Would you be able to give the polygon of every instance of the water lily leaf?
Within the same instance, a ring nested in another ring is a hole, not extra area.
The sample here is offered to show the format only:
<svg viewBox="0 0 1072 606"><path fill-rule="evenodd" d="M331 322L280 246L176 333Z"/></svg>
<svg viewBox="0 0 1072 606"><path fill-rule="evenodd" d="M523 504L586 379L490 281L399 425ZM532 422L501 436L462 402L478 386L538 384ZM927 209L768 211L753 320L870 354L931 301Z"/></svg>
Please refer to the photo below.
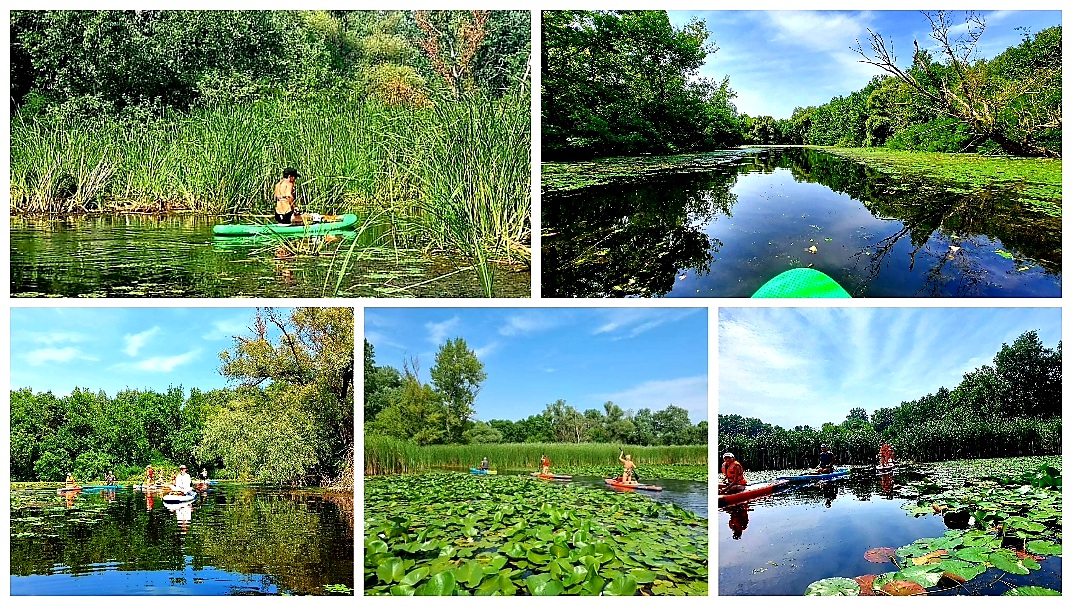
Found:
<svg viewBox="0 0 1072 606"><path fill-rule="evenodd" d="M562 594L565 590L564 585L559 581L551 578L550 574L543 574L533 575L527 578L525 582L531 595L542 596L554 596Z"/></svg>
<svg viewBox="0 0 1072 606"><path fill-rule="evenodd" d="M492 558L490 562L485 566L484 571L485 574L493 574L499 571L509 560L507 557L501 555L497 555Z"/></svg>
<svg viewBox="0 0 1072 606"><path fill-rule="evenodd" d="M1016 587L1003 594L1005 596L1059 596L1063 594L1061 592L1046 588L1033 586L1024 586L1022 587Z"/></svg>
<svg viewBox="0 0 1072 606"><path fill-rule="evenodd" d="M1050 556L1060 556L1062 553L1062 546L1046 540L1034 540L1027 543L1027 550L1035 554Z"/></svg>
<svg viewBox="0 0 1072 606"><path fill-rule="evenodd" d="M878 575L871 575L864 575L856 577L854 579L860 587L860 591L859 595L864 596L874 596L875 594L873 588L874 582L878 577Z"/></svg>
<svg viewBox="0 0 1072 606"><path fill-rule="evenodd" d="M483 582L477 590L476 594L481 596L494 595L502 595L511 596L516 594L516 586L508 573L500 572L500 573L489 577Z"/></svg>
<svg viewBox="0 0 1072 606"><path fill-rule="evenodd" d="M911 566L894 573L894 579L910 581L919 584L924 587L931 587L937 584L942 575L942 571L938 566L930 565L924 566Z"/></svg>
<svg viewBox="0 0 1072 606"><path fill-rule="evenodd" d="M944 549L940 549L916 558L911 558L911 561L914 565L919 566L936 563L949 553Z"/></svg>
<svg viewBox="0 0 1072 606"><path fill-rule="evenodd" d="M483 579L484 575L483 569L479 563L474 560L470 560L458 569L455 574L458 581L470 587L479 585Z"/></svg>
<svg viewBox="0 0 1072 606"><path fill-rule="evenodd" d="M645 569L634 568L629 571L630 576L640 584L645 584L653 582L657 576L655 572Z"/></svg>
<svg viewBox="0 0 1072 606"><path fill-rule="evenodd" d="M611 580L603 589L603 595L620 596L631 596L636 594L637 590L637 584L634 579L627 575L620 575Z"/></svg>
<svg viewBox="0 0 1072 606"><path fill-rule="evenodd" d="M385 560L377 567L377 576L383 583L387 584L400 581L406 575L406 568L402 559L397 557L393 557Z"/></svg>
<svg viewBox="0 0 1072 606"><path fill-rule="evenodd" d="M958 577L960 584L969 581L986 570L985 564L979 563L974 563L953 559L946 559L937 564L938 568L948 574Z"/></svg>
<svg viewBox="0 0 1072 606"><path fill-rule="evenodd" d="M955 550L953 555L959 559L970 562L983 563L987 561L988 555L992 550L987 548L979 547L967 547L969 548Z"/></svg>
<svg viewBox="0 0 1072 606"><path fill-rule="evenodd" d="M999 249L995 251L998 255L1008 259L1013 259L1014 255L1008 252L1001 249Z"/></svg>
<svg viewBox="0 0 1072 606"><path fill-rule="evenodd" d="M389 551L388 545L383 541L378 539L374 539L366 542L366 554L385 553Z"/></svg>
<svg viewBox="0 0 1072 606"><path fill-rule="evenodd" d="M411 585L395 585L391 587L391 595L398 596L412 596L415 592L415 588Z"/></svg>
<svg viewBox="0 0 1072 606"><path fill-rule="evenodd" d="M989 562L996 567L1010 574L1028 574L1030 571L1016 555L1012 551L1005 549L995 551L989 555Z"/></svg>
<svg viewBox="0 0 1072 606"><path fill-rule="evenodd" d="M861 591L860 586L856 580L843 577L834 577L824 579L811 583L805 591L805 596L853 596L860 595Z"/></svg>
<svg viewBox="0 0 1072 606"><path fill-rule="evenodd" d="M417 588L414 595L423 596L442 596L453 595L457 583L454 575L451 571L447 570L439 573L433 576L421 586Z"/></svg>
<svg viewBox="0 0 1072 606"><path fill-rule="evenodd" d="M428 575L431 567L425 566L414 570L405 575L400 581L401 584L406 585L413 586Z"/></svg>
<svg viewBox="0 0 1072 606"><path fill-rule="evenodd" d="M897 551L895 548L885 547L871 549L865 552L864 559L869 562L876 563L890 563L890 556L895 555Z"/></svg>
<svg viewBox="0 0 1072 606"><path fill-rule="evenodd" d="M526 550L518 543L512 542L508 542L500 548L500 551L513 559L520 559L526 557Z"/></svg>
<svg viewBox="0 0 1072 606"><path fill-rule="evenodd" d="M880 593L892 596L904 596L923 595L927 592L924 587L918 583L906 580L895 580L884 585L877 589Z"/></svg>
<svg viewBox="0 0 1072 606"><path fill-rule="evenodd" d="M606 583L605 579L598 575L593 575L582 585L586 595L600 595Z"/></svg>

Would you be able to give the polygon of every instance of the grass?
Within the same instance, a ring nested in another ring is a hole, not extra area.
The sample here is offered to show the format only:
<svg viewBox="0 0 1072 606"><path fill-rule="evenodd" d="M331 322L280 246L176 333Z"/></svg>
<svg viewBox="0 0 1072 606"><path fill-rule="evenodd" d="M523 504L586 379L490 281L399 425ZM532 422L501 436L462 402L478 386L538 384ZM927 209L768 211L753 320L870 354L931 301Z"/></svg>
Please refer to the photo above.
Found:
<svg viewBox="0 0 1072 606"><path fill-rule="evenodd" d="M364 468L366 476L399 473L413 473L443 467L464 469L476 466L486 455L493 469L537 469L541 455L548 454L552 464L552 470L585 466L617 465L620 445L614 444L581 443L577 444L553 443L438 445L419 446L410 442L377 435L365 435ZM641 468L646 465L707 465L707 445L677 446L625 446L625 450Z"/></svg>
<svg viewBox="0 0 1072 606"><path fill-rule="evenodd" d="M354 212L362 216L382 215L391 232L387 241L393 246L462 254L484 268L485 291L491 293L489 261L506 261L527 267L530 257L530 104L526 95L493 100L477 96L442 102L428 109L390 107L374 102L352 103L314 99L274 98L243 105L226 105L162 116L148 123L120 122L106 119L53 121L11 117L11 213L60 213L189 210L248 221L251 215L261 218L271 211L271 191L283 167L296 166L303 176L299 183L299 207L326 215Z"/></svg>

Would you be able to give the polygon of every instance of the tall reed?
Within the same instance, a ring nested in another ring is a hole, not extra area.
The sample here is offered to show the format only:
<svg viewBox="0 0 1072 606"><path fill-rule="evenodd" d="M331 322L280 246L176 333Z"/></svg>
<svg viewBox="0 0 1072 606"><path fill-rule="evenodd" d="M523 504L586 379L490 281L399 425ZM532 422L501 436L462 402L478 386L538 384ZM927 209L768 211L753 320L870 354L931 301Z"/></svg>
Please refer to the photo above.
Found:
<svg viewBox="0 0 1072 606"><path fill-rule="evenodd" d="M377 435L365 435L365 468L366 475L377 475L391 473L408 473L441 467L456 468L474 467L486 456L495 469L537 469L541 456L547 453L553 465L596 465L617 464L621 447L640 465L673 464L707 465L708 449L706 445L682 446L640 446L588 443L573 444L553 443L439 445L417 446L413 443Z"/></svg>

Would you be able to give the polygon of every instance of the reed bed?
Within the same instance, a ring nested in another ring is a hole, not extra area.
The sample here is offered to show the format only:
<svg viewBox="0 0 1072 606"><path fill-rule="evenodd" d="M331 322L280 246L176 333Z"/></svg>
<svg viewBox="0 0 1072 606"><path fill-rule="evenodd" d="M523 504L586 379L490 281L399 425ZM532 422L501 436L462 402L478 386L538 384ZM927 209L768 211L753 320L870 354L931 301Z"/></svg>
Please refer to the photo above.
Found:
<svg viewBox="0 0 1072 606"><path fill-rule="evenodd" d="M553 443L438 445L418 446L410 442L377 435L365 435L364 468L366 475L382 475L394 473L412 473L437 468L455 468L464 469L476 466L486 455L494 469L537 469L542 455L547 454L554 467L617 464L620 449L624 448L639 465L707 465L709 448L705 445L677 446L640 446L588 443L571 444Z"/></svg>
<svg viewBox="0 0 1072 606"><path fill-rule="evenodd" d="M294 166L304 175L299 182L299 202L305 210L327 214L356 213L382 216L391 230L390 242L399 247L441 250L470 256L485 268L488 258L508 260L528 265L530 224L530 114L527 94L494 100L478 96L447 100L428 108L389 107L379 103L316 99L273 98L248 104L202 108L187 114L169 113L144 123L99 119L29 120L16 113L11 120L11 213L51 213L110 212L140 208L159 210L182 208L213 215L265 216L271 213L271 191L283 167Z"/></svg>
<svg viewBox="0 0 1072 606"><path fill-rule="evenodd" d="M1061 419L1010 418L990 421L939 419L904 428L889 437L870 430L857 430L834 435L783 430L752 437L737 435L719 435L719 452L733 452L747 470L799 469L816 466L821 444L827 444L835 455L839 464L869 464L875 462L879 448L884 441L892 444L898 459L922 462L935 462L951 460L1060 454L1061 450Z"/></svg>

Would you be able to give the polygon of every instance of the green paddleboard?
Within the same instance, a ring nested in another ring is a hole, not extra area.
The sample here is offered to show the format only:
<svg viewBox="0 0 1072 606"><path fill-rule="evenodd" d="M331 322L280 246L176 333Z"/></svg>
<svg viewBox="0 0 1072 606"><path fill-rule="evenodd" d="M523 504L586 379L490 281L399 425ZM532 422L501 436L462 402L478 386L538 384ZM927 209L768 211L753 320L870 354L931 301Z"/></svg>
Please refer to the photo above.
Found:
<svg viewBox="0 0 1072 606"><path fill-rule="evenodd" d="M753 294L751 298L851 298L851 295L834 280L822 272L811 268L795 268L777 275L762 286Z"/></svg>

